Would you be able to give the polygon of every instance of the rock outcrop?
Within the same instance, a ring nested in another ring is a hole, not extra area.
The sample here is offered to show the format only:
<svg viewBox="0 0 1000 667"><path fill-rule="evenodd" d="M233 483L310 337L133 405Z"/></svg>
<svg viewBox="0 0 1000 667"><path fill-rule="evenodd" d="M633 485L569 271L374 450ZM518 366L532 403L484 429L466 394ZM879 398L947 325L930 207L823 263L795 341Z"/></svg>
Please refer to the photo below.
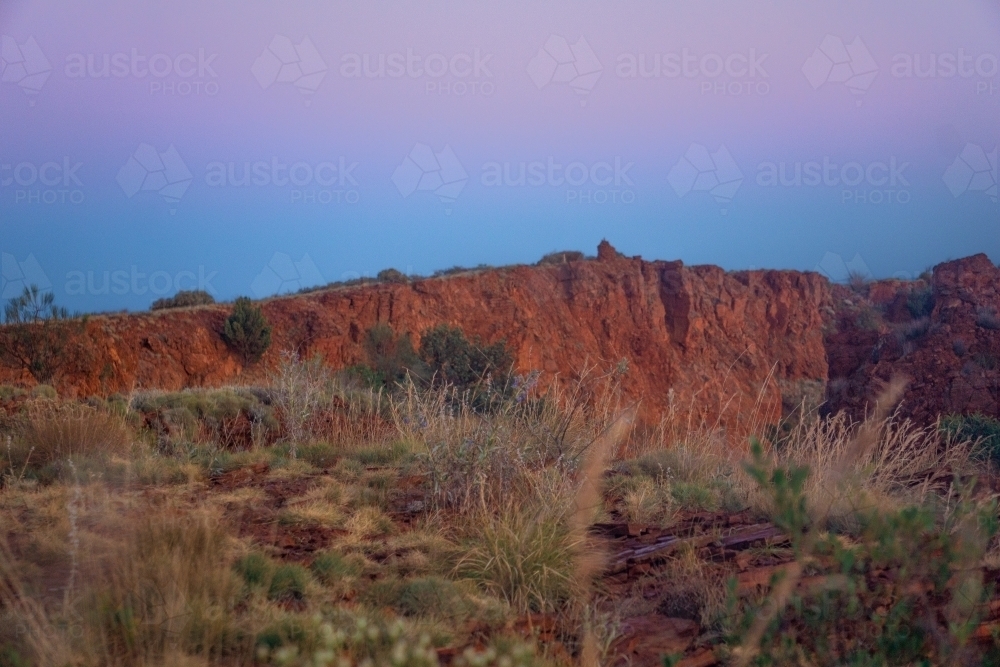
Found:
<svg viewBox="0 0 1000 667"><path fill-rule="evenodd" d="M165 389L260 382L285 348L320 355L337 369L365 361L364 332L382 321L419 342L420 333L439 323L455 325L488 342L504 339L515 355L517 371L541 370L543 381L571 381L587 368L603 371L627 363L621 386L624 400L641 400L640 413L648 424L664 418L716 425L741 433L758 430L802 402L861 415L883 380L904 373L912 382L902 410L922 422L932 422L940 412L980 412L999 416L997 359L1000 354L1000 272L984 254L937 266L929 281L885 281L854 289L832 284L817 273L767 270L726 272L720 268L624 257L603 241L597 258L462 272L442 277L326 289L263 301L263 310L274 327L274 344L261 363L246 370L219 336L229 307L217 305L144 313L90 317L76 337L73 357L53 381L62 394L85 396L152 388ZM0 383L31 384L30 377L18 369L0 366ZM10 331L0 327L0 346Z"/></svg>

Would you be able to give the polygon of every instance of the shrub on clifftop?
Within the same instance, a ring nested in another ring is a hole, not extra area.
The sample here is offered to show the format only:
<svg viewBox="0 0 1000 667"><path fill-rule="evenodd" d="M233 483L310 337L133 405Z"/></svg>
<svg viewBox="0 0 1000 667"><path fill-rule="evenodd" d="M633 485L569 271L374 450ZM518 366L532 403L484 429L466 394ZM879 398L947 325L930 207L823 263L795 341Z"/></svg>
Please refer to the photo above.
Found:
<svg viewBox="0 0 1000 667"><path fill-rule="evenodd" d="M233 311L230 316L226 319L222 336L228 346L248 363L258 362L271 344L271 336L272 328L259 306L254 305L248 297L240 297L235 300Z"/></svg>
<svg viewBox="0 0 1000 667"><path fill-rule="evenodd" d="M155 300L151 305L150 310L157 310L214 304L215 300L211 294L204 290L181 290L172 297L167 297Z"/></svg>
<svg viewBox="0 0 1000 667"><path fill-rule="evenodd" d="M10 299L3 310L7 327L5 340L0 345L0 361L28 371L38 383L48 383L66 359L71 332L66 322L70 317L66 309L55 305L53 293L41 291L36 285L26 286L20 296Z"/></svg>

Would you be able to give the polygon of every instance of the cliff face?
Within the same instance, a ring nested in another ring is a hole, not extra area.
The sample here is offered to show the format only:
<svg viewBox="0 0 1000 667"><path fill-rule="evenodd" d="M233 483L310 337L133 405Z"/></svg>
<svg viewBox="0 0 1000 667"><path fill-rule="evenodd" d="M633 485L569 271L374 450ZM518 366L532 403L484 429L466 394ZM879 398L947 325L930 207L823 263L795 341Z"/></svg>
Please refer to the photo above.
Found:
<svg viewBox="0 0 1000 667"><path fill-rule="evenodd" d="M868 286L857 293L840 286L834 288L834 301L839 318L837 330L826 340L830 356L829 409L846 409L860 416L881 382L896 374L910 379L902 412L921 423L932 423L939 414L978 412L1000 418L1000 270L983 254L937 265L928 280L911 283L887 281Z"/></svg>
<svg viewBox="0 0 1000 667"><path fill-rule="evenodd" d="M686 267L679 263L624 258L603 244L597 259L542 266L497 269L405 283L385 283L269 300L262 305L274 328L274 344L259 367L245 371L218 335L229 308L215 306L142 314L93 317L85 324L85 349L54 380L61 392L83 396L142 388L174 389L253 381L275 364L282 348L321 353L334 368L364 362L363 334L378 322L387 322L398 333L410 332L417 344L420 332L441 322L456 325L488 342L504 339L514 352L518 371L541 370L544 378L570 379L592 365L604 371L625 358L629 369L622 380L625 397L642 399L641 412L651 422L672 410L675 417L717 422L731 429L746 430L753 419L770 421L780 415L783 391L787 397L802 388L822 387L828 374L822 327L832 299L829 283L817 274L780 271L727 272L712 266ZM0 383L26 379L10 368L0 370Z"/></svg>
<svg viewBox="0 0 1000 667"><path fill-rule="evenodd" d="M83 396L152 388L166 389L260 382L287 348L320 355L337 368L365 362L364 332L381 321L419 342L420 332L440 323L460 326L467 334L491 342L504 339L515 354L517 371L542 370L544 381L568 381L588 368L605 371L626 359L628 367L621 384L626 399L641 399L640 413L653 424L665 416L722 426L740 434L756 430L802 402L862 415L881 382L898 373L911 379L902 413L929 424L942 412L980 412L1000 417L1000 271L984 254L936 266L929 281L884 281L854 288L831 284L819 274L788 271L749 271L728 273L717 267L623 257L603 243L597 259L466 272L447 277L333 289L265 301L262 308L274 327L274 344L260 364L247 370L228 350L219 335L229 307L215 306L90 318L74 336L68 359L53 381L62 394ZM0 366L0 383L30 383L28 375ZM0 327L0 346L10 334Z"/></svg>

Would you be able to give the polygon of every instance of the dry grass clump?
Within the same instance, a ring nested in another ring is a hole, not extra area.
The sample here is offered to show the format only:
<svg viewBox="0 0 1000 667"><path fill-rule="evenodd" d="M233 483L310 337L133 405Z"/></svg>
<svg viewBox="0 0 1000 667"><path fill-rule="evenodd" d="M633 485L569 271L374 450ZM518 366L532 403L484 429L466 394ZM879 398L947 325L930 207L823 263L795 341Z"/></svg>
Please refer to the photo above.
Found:
<svg viewBox="0 0 1000 667"><path fill-rule="evenodd" d="M511 497L532 498L548 492L539 486L541 471L554 471L564 479L576 479L578 469L596 438L620 413L620 407L613 399L594 403L594 393L612 394L617 375L590 377L585 374L568 389L553 385L536 395L526 391L515 399L500 402L484 415L450 386L421 391L411 382L399 400L391 405L392 417L401 438L421 454L421 462L429 473L433 490L432 501L436 507L462 511L483 505L500 506Z"/></svg>
<svg viewBox="0 0 1000 667"><path fill-rule="evenodd" d="M179 653L211 659L238 651L243 639L235 629L233 619L241 588L238 578L229 566L230 540L217 517L205 512L174 513L167 509L141 519L118 552L99 566L89 592L81 606L91 610L85 635L87 653L102 664L156 664L169 655Z"/></svg>
<svg viewBox="0 0 1000 667"><path fill-rule="evenodd" d="M565 512L543 508L525 508L512 501L501 508L483 507L480 512L470 517L470 527L465 545L467 550L455 567L456 576L474 581L486 592L504 601L517 613L553 612L583 593L583 583L575 570L578 543L567 526Z"/></svg>
<svg viewBox="0 0 1000 667"><path fill-rule="evenodd" d="M891 509L907 504L921 504L936 495L950 495L950 488L940 488L939 475L962 474L973 470L973 449L970 443L943 440L936 427L919 427L909 420L900 419L893 414L856 423L842 413L825 419L800 422L783 446L770 451L778 466L807 466L809 474L804 491L811 507L835 525L844 528L858 512L874 508ZM750 497L754 505L770 509L758 494Z"/></svg>
<svg viewBox="0 0 1000 667"><path fill-rule="evenodd" d="M8 460L5 472L19 476L26 467L39 468L58 462L85 457L109 457L126 455L134 440L134 435L122 416L78 403L41 400L29 404L16 440L9 438L7 450L2 453Z"/></svg>

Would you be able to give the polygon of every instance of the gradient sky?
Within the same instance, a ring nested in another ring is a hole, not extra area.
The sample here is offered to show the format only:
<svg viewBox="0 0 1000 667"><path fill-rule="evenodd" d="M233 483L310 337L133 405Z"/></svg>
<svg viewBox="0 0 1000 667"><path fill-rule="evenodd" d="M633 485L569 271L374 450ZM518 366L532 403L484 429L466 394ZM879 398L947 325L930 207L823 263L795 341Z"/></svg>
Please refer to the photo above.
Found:
<svg viewBox="0 0 1000 667"><path fill-rule="evenodd" d="M996 199L996 148L1000 140L1000 8L995 1L910 2L714 1L697 2L378 2L4 1L0 8L4 68L0 92L0 239L5 297L32 281L50 288L70 310L144 309L159 296L201 286L221 299L268 294L377 272L386 266L417 274L457 265L528 263L557 248L593 251L605 236L625 254L743 268L819 269L841 279L849 268L880 276L912 277L933 263L983 251L1000 261L1000 211ZM492 184L491 174L541 164L541 185ZM185 176L183 167L149 175L152 156L175 155L191 175L185 190L160 187ZM799 163L803 184L768 185L769 170L782 168L789 183ZM827 183L805 185L809 164L826 162ZM385 76L352 76L352 63L366 61L373 75L381 58ZM249 162L266 185L236 185ZM300 185L270 183L274 164L279 182L291 169ZM393 77L391 64L409 56L410 71ZM627 76L633 60L653 76Z"/></svg>

